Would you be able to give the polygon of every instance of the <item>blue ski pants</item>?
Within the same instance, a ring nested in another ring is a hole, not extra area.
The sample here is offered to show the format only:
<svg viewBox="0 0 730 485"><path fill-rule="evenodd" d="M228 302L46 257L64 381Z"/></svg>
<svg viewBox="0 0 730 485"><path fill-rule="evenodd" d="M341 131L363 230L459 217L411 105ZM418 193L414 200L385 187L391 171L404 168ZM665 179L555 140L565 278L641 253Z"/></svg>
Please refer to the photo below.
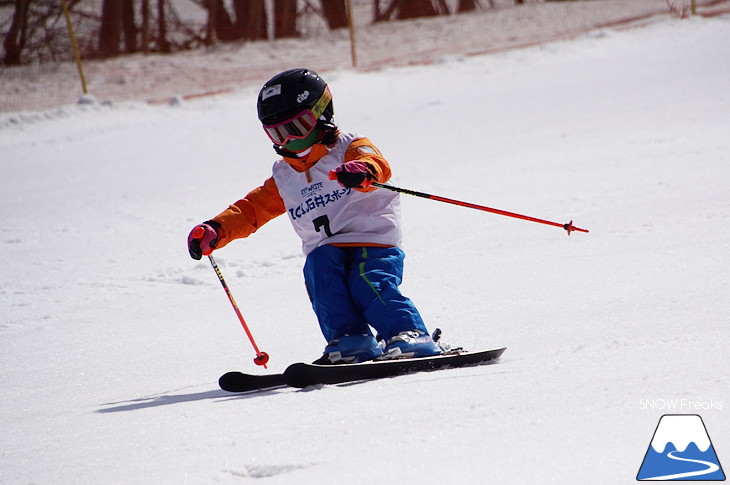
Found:
<svg viewBox="0 0 730 485"><path fill-rule="evenodd" d="M402 283L404 252L397 247L339 247L331 245L325 245L315 249L307 256L304 268L305 284L322 332L327 342L346 334L371 334L370 325L386 340L402 331L416 329L427 332L424 322L411 300L401 294L398 287Z"/></svg>

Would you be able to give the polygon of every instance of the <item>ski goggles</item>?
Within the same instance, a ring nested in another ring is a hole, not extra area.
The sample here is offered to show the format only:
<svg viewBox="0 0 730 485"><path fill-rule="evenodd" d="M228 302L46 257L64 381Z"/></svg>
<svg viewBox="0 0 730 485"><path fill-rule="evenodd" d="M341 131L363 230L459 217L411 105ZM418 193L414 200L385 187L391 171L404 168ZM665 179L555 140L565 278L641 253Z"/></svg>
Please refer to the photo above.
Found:
<svg viewBox="0 0 730 485"><path fill-rule="evenodd" d="M264 131L273 143L282 146L292 140L299 139L303 139L310 135L316 126L317 121L324 112L332 97L328 87L325 87L324 92L317 102L313 105L311 109L306 109L291 117L283 121L273 124L263 124Z"/></svg>

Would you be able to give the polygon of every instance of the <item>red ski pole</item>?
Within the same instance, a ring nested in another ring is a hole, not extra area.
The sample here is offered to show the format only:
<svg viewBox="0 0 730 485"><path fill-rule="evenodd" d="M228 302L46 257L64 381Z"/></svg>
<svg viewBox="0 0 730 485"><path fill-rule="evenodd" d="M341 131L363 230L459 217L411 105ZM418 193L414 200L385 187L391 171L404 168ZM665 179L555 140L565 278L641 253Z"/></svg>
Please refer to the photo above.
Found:
<svg viewBox="0 0 730 485"><path fill-rule="evenodd" d="M221 272L212 255L208 255L209 260L231 303L237 316L256 353L256 356L253 360L255 364L267 368L267 363L269 360L269 356L266 352L261 352L258 347L249 328L246 323ZM193 234L193 238L201 238L204 234L204 229L198 228Z"/></svg>
<svg viewBox="0 0 730 485"><path fill-rule="evenodd" d="M576 231L588 233L589 231L586 229L579 228L573 225L572 220L564 224L545 220L502 210L479 205L447 198L439 196L379 183L375 182L371 186L382 188L396 192L452 204L506 216L529 221L560 227L566 230L569 236L572 231Z"/></svg>

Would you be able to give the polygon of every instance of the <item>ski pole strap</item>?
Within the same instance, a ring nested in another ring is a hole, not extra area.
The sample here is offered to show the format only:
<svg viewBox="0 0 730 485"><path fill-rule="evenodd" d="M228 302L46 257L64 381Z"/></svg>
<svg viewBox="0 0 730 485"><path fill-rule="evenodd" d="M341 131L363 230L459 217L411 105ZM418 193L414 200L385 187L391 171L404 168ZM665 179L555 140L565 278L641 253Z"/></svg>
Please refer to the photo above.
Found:
<svg viewBox="0 0 730 485"><path fill-rule="evenodd" d="M372 186L389 190L396 192L451 204L475 209L496 214L558 227L565 229L569 236L572 231L576 231L588 233L588 230L574 226L572 220L570 222L563 224L533 217L471 203L448 198L440 196L398 187L375 182L373 182Z"/></svg>

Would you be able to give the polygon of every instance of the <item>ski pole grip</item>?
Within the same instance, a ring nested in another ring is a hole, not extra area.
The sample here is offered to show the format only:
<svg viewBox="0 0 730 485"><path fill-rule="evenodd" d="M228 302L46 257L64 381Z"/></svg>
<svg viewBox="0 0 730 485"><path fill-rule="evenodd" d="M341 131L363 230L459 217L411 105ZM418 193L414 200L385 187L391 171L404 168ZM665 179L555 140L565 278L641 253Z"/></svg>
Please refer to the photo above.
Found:
<svg viewBox="0 0 730 485"><path fill-rule="evenodd" d="M192 238L195 239L202 239L205 234L205 229L202 227L198 226L193 230L192 234Z"/></svg>

